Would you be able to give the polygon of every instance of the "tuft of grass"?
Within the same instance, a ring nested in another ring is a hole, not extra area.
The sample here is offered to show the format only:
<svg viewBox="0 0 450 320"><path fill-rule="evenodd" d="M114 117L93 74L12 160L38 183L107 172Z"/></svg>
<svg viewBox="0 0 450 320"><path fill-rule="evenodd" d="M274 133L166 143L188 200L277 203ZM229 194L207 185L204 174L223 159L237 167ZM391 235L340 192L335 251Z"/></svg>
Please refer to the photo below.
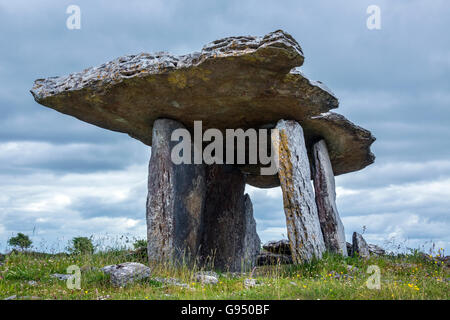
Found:
<svg viewBox="0 0 450 320"><path fill-rule="evenodd" d="M174 278L181 283L187 284L187 287L166 284L150 279L139 281L124 288L111 287L109 276L100 271L102 266L130 261L148 264L145 256L122 249L110 249L92 254L51 254L27 252L14 252L4 257L3 265L0 266L0 299L15 295L19 298L27 299L31 297L43 299L100 299L222 299L449 299L449 271L445 266L425 258L417 252L406 255L389 255L365 260L355 257L343 257L331 254L325 254L323 259L300 265L282 265L258 267L250 274L232 274L219 272L219 283L215 285L204 285L195 281L195 272L208 270L194 266L165 264L151 265L153 277ZM67 267L77 265L82 269L81 289L68 289L66 282L50 277L54 273L66 273ZM371 275L366 272L370 265L378 266L380 270L380 289L369 289L365 283ZM259 285L249 288L244 287L244 280L250 276L258 280Z"/></svg>

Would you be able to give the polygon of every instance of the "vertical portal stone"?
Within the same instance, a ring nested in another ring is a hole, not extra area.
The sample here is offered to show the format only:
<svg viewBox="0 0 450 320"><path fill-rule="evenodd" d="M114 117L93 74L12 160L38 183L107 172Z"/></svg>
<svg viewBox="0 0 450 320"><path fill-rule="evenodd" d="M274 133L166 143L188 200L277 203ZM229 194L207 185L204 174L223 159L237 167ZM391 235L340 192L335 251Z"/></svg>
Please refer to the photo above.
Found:
<svg viewBox="0 0 450 320"><path fill-rule="evenodd" d="M297 263L301 263L307 261L311 261L314 257L321 258L325 248L322 232L320 226L311 180L310 167L306 149L302 127L295 121L291 121L279 120L276 127L279 131L279 141L273 141L276 148L279 143L279 177L283 195L284 210L286 217L288 235L292 251L293 260Z"/></svg>
<svg viewBox="0 0 450 320"><path fill-rule="evenodd" d="M202 224L205 193L205 178L204 165L184 164L175 165L171 159L171 151L174 145L178 144L178 141L171 142L171 134L176 129L185 127L174 120L164 119L158 119L153 124L152 151L149 166L147 209L147 224L148 252L150 261L163 261L182 262L186 257L188 262L197 256L201 238Z"/></svg>
<svg viewBox="0 0 450 320"><path fill-rule="evenodd" d="M249 195L244 195L245 185L245 176L236 168L230 165L211 165L206 167L206 192L204 218L204 229L201 252L207 263L213 264L214 268L231 271L238 271L249 268L256 263L256 257L259 252L260 246L260 241L256 231L256 225L253 216L253 210Z"/></svg>
<svg viewBox="0 0 450 320"><path fill-rule="evenodd" d="M315 192L315 200L317 205L319 220L326 248L329 252L338 253L347 256L347 249L346 245L344 227L339 216L336 204L335 182L334 175L325 141L321 140L313 146L313 176Z"/></svg>

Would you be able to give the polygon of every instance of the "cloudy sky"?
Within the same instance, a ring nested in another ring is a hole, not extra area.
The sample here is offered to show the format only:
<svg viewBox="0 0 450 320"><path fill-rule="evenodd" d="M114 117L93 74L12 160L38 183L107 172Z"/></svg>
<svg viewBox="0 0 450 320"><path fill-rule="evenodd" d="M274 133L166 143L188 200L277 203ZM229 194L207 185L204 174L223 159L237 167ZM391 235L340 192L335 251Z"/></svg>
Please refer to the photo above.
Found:
<svg viewBox="0 0 450 320"><path fill-rule="evenodd" d="M306 58L302 70L310 78L323 81L341 100L338 112L373 132L377 139L372 148L377 157L375 164L363 170L337 177L338 206L349 241L353 231L363 231L369 242L392 246L429 248L431 242L450 251L450 36L450 8L445 0L403 0L393 1L373 0L285 1L243 0L212 1L132 0L122 1L0 0L0 251L5 251L7 238L20 231L29 234L40 249L62 250L71 237L80 235L113 238L123 235L140 238L145 236L145 211L147 168L151 149L124 134L106 131L37 104L29 92L35 79L75 72L113 59L122 55L144 52L167 51L177 54L199 51L204 44L219 38L236 35L263 35L282 28L299 41ZM254 206L258 231L263 241L287 237L280 188L260 190L248 187ZM81 30L68 30L66 9L71 3L81 7ZM366 8L373 3L381 8L381 30L368 30Z"/></svg>

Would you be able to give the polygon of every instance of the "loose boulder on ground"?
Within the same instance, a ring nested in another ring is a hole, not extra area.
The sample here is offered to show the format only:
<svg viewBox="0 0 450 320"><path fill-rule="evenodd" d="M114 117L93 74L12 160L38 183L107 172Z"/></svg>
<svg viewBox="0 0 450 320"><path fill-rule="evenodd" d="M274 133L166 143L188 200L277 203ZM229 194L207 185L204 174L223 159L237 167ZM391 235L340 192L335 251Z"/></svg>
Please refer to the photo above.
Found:
<svg viewBox="0 0 450 320"><path fill-rule="evenodd" d="M269 265L288 264L292 264L293 260L291 255L283 254L277 254L269 252L261 252L257 257L257 264L258 266Z"/></svg>
<svg viewBox="0 0 450 320"><path fill-rule="evenodd" d="M291 249L290 245L289 240L283 239L282 240L274 241L270 241L263 245L263 249L271 253L289 255L291 255Z"/></svg>
<svg viewBox="0 0 450 320"><path fill-rule="evenodd" d="M134 262L126 262L119 264L106 266L101 269L103 272L110 275L110 280L112 285L116 287L123 287L136 281L149 278L151 275L151 269L143 264Z"/></svg>

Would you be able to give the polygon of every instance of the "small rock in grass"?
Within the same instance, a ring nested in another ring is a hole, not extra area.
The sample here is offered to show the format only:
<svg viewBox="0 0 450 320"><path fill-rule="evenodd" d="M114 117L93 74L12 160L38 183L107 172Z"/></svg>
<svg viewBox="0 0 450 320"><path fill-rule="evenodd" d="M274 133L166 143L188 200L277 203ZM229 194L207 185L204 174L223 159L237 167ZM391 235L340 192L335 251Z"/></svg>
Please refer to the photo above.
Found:
<svg viewBox="0 0 450 320"><path fill-rule="evenodd" d="M111 285L118 287L123 287L137 280L141 280L150 277L151 273L151 269L143 264L134 262L126 262L120 264L106 266L101 269L103 272L110 275Z"/></svg>
<svg viewBox="0 0 450 320"><path fill-rule="evenodd" d="M35 282L37 281L31 280L26 283L29 283L27 284L31 286L35 286L39 283Z"/></svg>
<svg viewBox="0 0 450 320"><path fill-rule="evenodd" d="M245 279L244 282L244 287L248 289L249 288L255 287L261 285L261 284L258 280L254 279Z"/></svg>
<svg viewBox="0 0 450 320"><path fill-rule="evenodd" d="M217 274L213 272L209 274L206 272L199 272L195 274L195 280L203 284L216 284L218 283L218 279ZM213 275L211 274L215 274L215 276Z"/></svg>
<svg viewBox="0 0 450 320"><path fill-rule="evenodd" d="M347 270L348 270L352 272L355 272L359 271L359 268L358 268L354 266L348 265L346 266Z"/></svg>
<svg viewBox="0 0 450 320"><path fill-rule="evenodd" d="M54 273L56 274L51 274L50 276L57 279L62 281L70 279L75 276L72 274L62 274Z"/></svg>
<svg viewBox="0 0 450 320"><path fill-rule="evenodd" d="M186 284L181 282L177 279L175 278L170 278L154 277L156 278L152 278L152 280L160 283L177 286L185 288L189 288L190 287Z"/></svg>

